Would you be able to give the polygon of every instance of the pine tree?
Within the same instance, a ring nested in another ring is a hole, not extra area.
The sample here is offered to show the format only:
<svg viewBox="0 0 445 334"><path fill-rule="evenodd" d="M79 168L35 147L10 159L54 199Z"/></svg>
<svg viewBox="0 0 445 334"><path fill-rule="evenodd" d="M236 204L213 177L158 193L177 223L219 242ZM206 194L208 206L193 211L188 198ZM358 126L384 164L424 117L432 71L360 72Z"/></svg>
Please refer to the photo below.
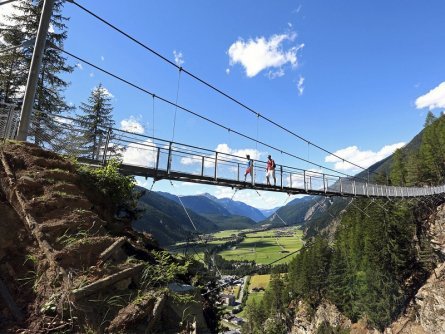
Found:
<svg viewBox="0 0 445 334"><path fill-rule="evenodd" d="M9 50L5 51L0 51L0 100L9 103L18 102L17 99L20 88L23 84L21 73L26 73L28 69L22 53L18 46L20 45L24 39L22 31L15 29L4 29L5 25L0 25L0 35L6 44L4 48Z"/></svg>
<svg viewBox="0 0 445 334"><path fill-rule="evenodd" d="M69 83L61 78L61 74L72 72L73 66L67 65L66 60L58 49L49 46L53 45L63 49L63 43L67 37L66 27L65 23L67 18L61 15L63 0L56 0L54 6L47 39L47 47L44 52L34 103L34 108L39 111L34 115L30 133L34 138L35 143L39 144L48 143L52 144L60 133L60 129L52 116L73 109L64 101L63 92ZM33 45L21 48L13 48L0 54L0 83L3 99L12 102L18 102L22 99L33 51ZM8 17L8 23L0 25L0 37L5 41L6 47L19 46L25 41L36 37L44 0L25 0L14 3L15 13Z"/></svg>
<svg viewBox="0 0 445 334"><path fill-rule="evenodd" d="M402 149L398 149L394 152L393 157L390 173L391 184L393 185L397 185L401 186L406 184L406 175L407 173L405 165L405 154L403 150Z"/></svg>
<svg viewBox="0 0 445 334"><path fill-rule="evenodd" d="M414 152L409 155L408 155L406 163L406 186L411 186L418 185L421 180L421 163L420 156L418 152Z"/></svg>
<svg viewBox="0 0 445 334"><path fill-rule="evenodd" d="M105 138L109 128L113 127L115 123L112 118L112 114L113 108L111 104L111 98L109 92L100 83L99 86L93 89L88 99L88 103L82 103L80 108L84 113L84 115L79 116L78 122L85 131L82 140L83 142L84 154L92 159L98 158L102 147L105 142Z"/></svg>
<svg viewBox="0 0 445 334"><path fill-rule="evenodd" d="M444 136L442 133L445 129L445 122L443 116L439 120L435 121L424 129L422 140L419 150L421 173L421 179L428 184L433 184L442 181L444 170L443 160L444 156L443 149L441 145Z"/></svg>
<svg viewBox="0 0 445 334"><path fill-rule="evenodd" d="M431 125L435 122L437 118L436 117L431 111L429 111L426 118L424 125L424 127L430 126Z"/></svg>

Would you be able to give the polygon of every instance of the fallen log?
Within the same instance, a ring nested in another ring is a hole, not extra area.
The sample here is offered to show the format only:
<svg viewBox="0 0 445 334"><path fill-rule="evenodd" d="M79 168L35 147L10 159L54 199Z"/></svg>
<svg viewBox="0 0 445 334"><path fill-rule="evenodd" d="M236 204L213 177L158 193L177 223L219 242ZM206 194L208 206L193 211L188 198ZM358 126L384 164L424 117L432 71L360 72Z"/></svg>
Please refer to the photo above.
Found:
<svg viewBox="0 0 445 334"><path fill-rule="evenodd" d="M72 291L71 296L74 300L78 300L82 298L90 295L117 282L133 275L142 270L145 265L143 264L139 264L133 267L125 269L121 271L98 280L84 287L76 289Z"/></svg>

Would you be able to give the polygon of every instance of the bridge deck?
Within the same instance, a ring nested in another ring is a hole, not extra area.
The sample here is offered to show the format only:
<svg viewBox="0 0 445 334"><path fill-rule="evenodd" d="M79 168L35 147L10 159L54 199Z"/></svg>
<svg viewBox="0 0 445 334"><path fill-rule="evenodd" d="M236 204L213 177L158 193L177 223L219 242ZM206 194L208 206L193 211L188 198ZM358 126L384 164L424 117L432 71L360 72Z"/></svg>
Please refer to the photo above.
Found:
<svg viewBox="0 0 445 334"><path fill-rule="evenodd" d="M124 163L119 167L123 174L148 178L149 177L157 181L162 179L203 184L230 187L234 189L247 189L278 192L290 194L301 194L325 196L360 197L375 198L393 198L416 197L421 197L437 195L444 192L444 187L426 187L422 188L400 187L394 187L355 181L350 181L349 187L342 187L342 191L340 191L340 180L331 186L317 189L309 188L299 188L298 184L294 187L282 185L268 185L262 182L251 182L226 178L221 178L178 171L170 171L159 169L133 165ZM85 159L81 159L82 162L97 166L100 165L99 160Z"/></svg>

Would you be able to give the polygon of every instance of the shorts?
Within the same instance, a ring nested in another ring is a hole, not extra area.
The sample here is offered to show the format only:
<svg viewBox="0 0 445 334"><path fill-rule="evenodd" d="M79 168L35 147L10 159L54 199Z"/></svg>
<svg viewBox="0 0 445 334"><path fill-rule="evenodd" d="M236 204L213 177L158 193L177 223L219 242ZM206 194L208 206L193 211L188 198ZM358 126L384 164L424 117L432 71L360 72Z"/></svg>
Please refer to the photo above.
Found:
<svg viewBox="0 0 445 334"><path fill-rule="evenodd" d="M268 170L266 173L266 177L268 177L273 176L271 177L275 178L275 170Z"/></svg>

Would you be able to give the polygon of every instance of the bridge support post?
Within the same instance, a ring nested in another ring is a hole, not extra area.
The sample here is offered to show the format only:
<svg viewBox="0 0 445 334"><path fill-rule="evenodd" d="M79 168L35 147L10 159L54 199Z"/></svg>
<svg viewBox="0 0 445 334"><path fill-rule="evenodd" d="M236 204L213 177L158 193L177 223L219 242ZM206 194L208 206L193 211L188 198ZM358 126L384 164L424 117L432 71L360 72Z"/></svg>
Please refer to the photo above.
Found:
<svg viewBox="0 0 445 334"><path fill-rule="evenodd" d="M202 161L201 172L201 176L204 176L204 170L205 162L205 158L206 157L202 156Z"/></svg>
<svg viewBox="0 0 445 334"><path fill-rule="evenodd" d="M256 185L255 184L256 170L256 169L254 165L254 163L252 160L252 167L251 171L252 179L252 186Z"/></svg>
<svg viewBox="0 0 445 334"><path fill-rule="evenodd" d="M157 150L156 162L155 166L156 172L157 173L159 167L160 153L160 147L158 147Z"/></svg>
<svg viewBox="0 0 445 334"><path fill-rule="evenodd" d="M25 94L22 106L20 121L17 138L20 141L26 141L31 120L31 116L33 108L36 91L38 83L39 74L45 48L48 30L52 14L54 4L54 0L45 0L43 6L35 43L25 91Z"/></svg>
<svg viewBox="0 0 445 334"><path fill-rule="evenodd" d="M283 188L283 167L284 166L280 165L280 172L281 178L280 177L281 181L280 179L281 185L282 190Z"/></svg>
<svg viewBox="0 0 445 334"><path fill-rule="evenodd" d="M215 152L215 160L214 173L214 177L215 181L217 180L217 176L218 164L218 152Z"/></svg>
<svg viewBox="0 0 445 334"><path fill-rule="evenodd" d="M171 171L172 157L172 142L170 142L169 145L168 155L167 168L167 172L169 175Z"/></svg>
<svg viewBox="0 0 445 334"><path fill-rule="evenodd" d="M108 149L109 143L111 136L111 128L108 128L106 140L103 154L102 161L102 165L105 165L107 160Z"/></svg>

